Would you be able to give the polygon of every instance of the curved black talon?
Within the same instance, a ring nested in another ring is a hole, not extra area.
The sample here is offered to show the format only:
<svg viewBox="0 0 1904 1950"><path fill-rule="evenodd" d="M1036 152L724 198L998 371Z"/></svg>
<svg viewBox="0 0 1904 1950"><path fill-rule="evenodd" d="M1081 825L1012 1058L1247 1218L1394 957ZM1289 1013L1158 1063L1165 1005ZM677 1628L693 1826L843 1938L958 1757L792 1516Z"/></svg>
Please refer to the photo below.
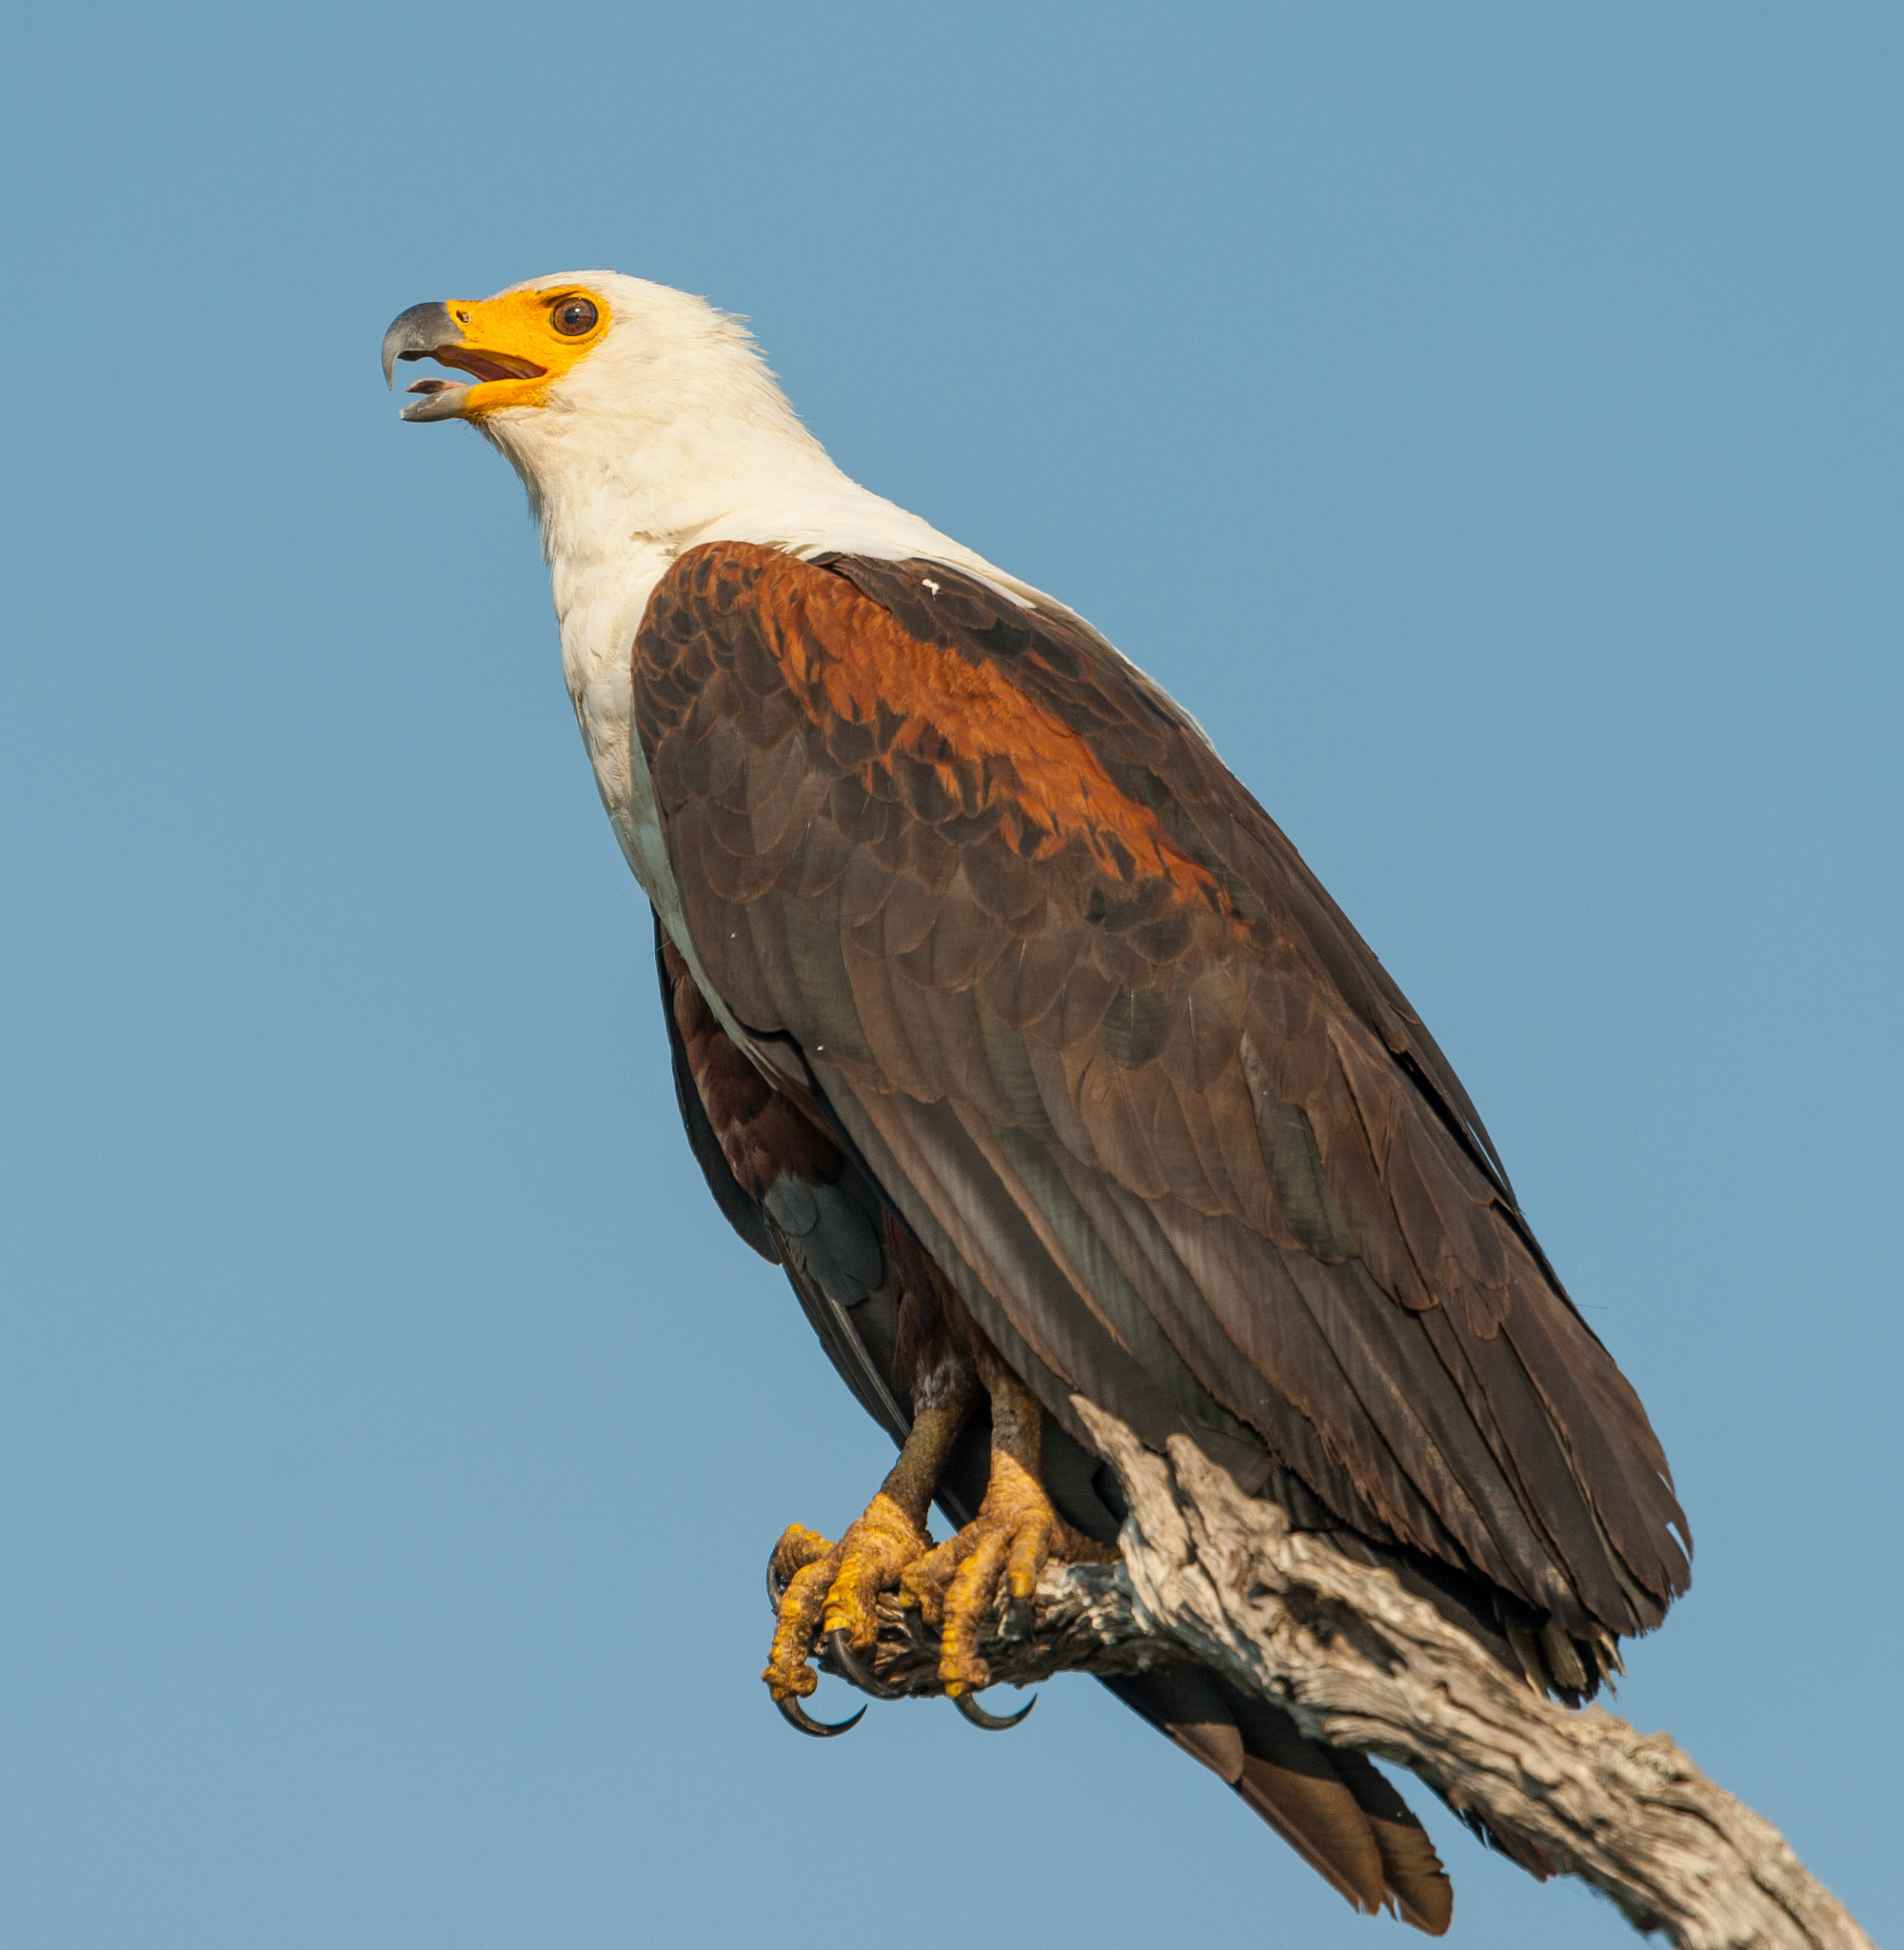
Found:
<svg viewBox="0 0 1904 1950"><path fill-rule="evenodd" d="M868 1709L863 1706L845 1721L834 1723L819 1722L806 1714L797 1696L789 1694L776 1701L776 1706L787 1722L801 1732L818 1738L832 1738L851 1730L864 1716Z"/></svg>
<svg viewBox="0 0 1904 1950"><path fill-rule="evenodd" d="M893 1701L903 1697L901 1691L879 1679L862 1663L845 1628L835 1628L826 1638L827 1651L843 1677L859 1689L877 1700Z"/></svg>
<svg viewBox="0 0 1904 1950"><path fill-rule="evenodd" d="M778 1554L777 1548L770 1556L765 1574L766 1589L772 1610L777 1618L786 1583L775 1578L775 1565Z"/></svg>
<svg viewBox="0 0 1904 1950"><path fill-rule="evenodd" d="M1007 1641L1021 1642L1032 1638L1036 1625L1036 1615L1034 1602L1027 1598L1013 1598L1007 1603L1001 1625L1000 1636Z"/></svg>
<svg viewBox="0 0 1904 1950"><path fill-rule="evenodd" d="M1000 1731L1012 1729L1022 1722L1037 1703L1037 1695L1019 1712L1008 1717L994 1716L980 1706L972 1696L962 1693L951 1697L953 1703L962 1717L975 1725L986 1730Z"/></svg>

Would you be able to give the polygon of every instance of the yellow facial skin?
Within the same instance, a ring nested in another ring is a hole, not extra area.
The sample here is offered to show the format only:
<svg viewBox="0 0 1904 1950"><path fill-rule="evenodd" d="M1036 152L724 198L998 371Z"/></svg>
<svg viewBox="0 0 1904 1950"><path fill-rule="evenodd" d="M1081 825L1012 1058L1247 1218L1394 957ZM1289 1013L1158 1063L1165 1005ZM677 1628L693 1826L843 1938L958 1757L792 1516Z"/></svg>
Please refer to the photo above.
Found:
<svg viewBox="0 0 1904 1950"><path fill-rule="evenodd" d="M543 406L550 389L596 346L611 327L612 312L602 294L579 286L508 291L484 301L449 301L446 308L464 334L464 342L432 348L429 355L440 363L470 372L480 382L460 398L460 417L476 418L509 408ZM594 324L583 333L571 335L558 331L553 322L565 305L585 299L598 311Z"/></svg>

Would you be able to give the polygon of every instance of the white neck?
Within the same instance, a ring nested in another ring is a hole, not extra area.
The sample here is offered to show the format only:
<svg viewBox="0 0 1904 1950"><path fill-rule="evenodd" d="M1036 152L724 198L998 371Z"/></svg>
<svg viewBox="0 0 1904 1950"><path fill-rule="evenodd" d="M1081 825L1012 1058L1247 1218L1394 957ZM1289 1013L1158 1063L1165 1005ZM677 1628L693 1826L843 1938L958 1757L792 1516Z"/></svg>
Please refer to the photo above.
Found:
<svg viewBox="0 0 1904 1950"><path fill-rule="evenodd" d="M747 541L807 556L829 549L889 558L914 555L963 566L1021 602L1033 592L927 523L849 479L799 423L768 377L750 358L728 377L756 381L715 401L683 398L672 387L634 427L623 416L623 442L605 452L598 425L552 407L495 413L482 428L522 475L536 512L564 634L565 663L571 658L569 617L581 608L627 623L625 655L652 585L679 554L709 541ZM590 641L588 650L607 653L614 646Z"/></svg>

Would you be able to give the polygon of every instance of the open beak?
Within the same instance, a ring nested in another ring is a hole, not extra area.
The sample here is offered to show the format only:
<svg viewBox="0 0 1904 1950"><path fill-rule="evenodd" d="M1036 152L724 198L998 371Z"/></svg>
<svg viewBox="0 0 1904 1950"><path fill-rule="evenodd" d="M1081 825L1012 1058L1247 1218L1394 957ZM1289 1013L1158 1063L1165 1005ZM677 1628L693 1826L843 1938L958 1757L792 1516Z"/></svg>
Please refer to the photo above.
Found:
<svg viewBox="0 0 1904 1950"><path fill-rule="evenodd" d="M402 420L419 422L466 417L470 397L484 382L543 377L547 368L525 358L473 345L447 304L428 301L409 308L393 320L383 340L382 364L387 385L393 386L396 362L428 359L473 373L478 386L430 377L412 384L407 391L424 396L401 411Z"/></svg>

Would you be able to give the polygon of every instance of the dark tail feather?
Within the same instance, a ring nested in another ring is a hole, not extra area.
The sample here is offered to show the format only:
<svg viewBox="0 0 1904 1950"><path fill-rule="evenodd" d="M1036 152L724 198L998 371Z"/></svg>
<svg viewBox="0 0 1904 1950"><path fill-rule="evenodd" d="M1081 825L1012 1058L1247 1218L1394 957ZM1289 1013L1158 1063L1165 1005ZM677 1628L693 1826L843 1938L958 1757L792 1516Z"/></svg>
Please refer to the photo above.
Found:
<svg viewBox="0 0 1904 1950"><path fill-rule="evenodd" d="M1408 1921L1433 1935L1444 1933L1452 1917L1453 1891L1426 1835L1399 1795L1363 1756L1324 1747L1302 1735L1290 1716L1279 1708L1224 1688L1248 1755L1238 1791L1327 1876L1329 1867L1368 1863L1355 1888L1362 1908L1374 1910L1392 1899Z"/></svg>
<svg viewBox="0 0 1904 1950"><path fill-rule="evenodd" d="M1440 1936L1448 1930L1453 1917L1453 1887L1424 1829L1397 1788L1363 1754L1332 1748L1329 1757L1367 1818L1382 1860L1384 1874L1404 1920L1428 1935Z"/></svg>
<svg viewBox="0 0 1904 1950"><path fill-rule="evenodd" d="M1104 1682L1132 1707L1228 1782L1261 1818L1358 1910L1373 1914L1392 1901L1407 1921L1432 1935L1444 1933L1452 1915L1452 1889L1427 1837L1394 1787L1361 1756L1327 1749L1303 1736L1287 1712L1230 1688L1206 1672L1188 1669Z"/></svg>

